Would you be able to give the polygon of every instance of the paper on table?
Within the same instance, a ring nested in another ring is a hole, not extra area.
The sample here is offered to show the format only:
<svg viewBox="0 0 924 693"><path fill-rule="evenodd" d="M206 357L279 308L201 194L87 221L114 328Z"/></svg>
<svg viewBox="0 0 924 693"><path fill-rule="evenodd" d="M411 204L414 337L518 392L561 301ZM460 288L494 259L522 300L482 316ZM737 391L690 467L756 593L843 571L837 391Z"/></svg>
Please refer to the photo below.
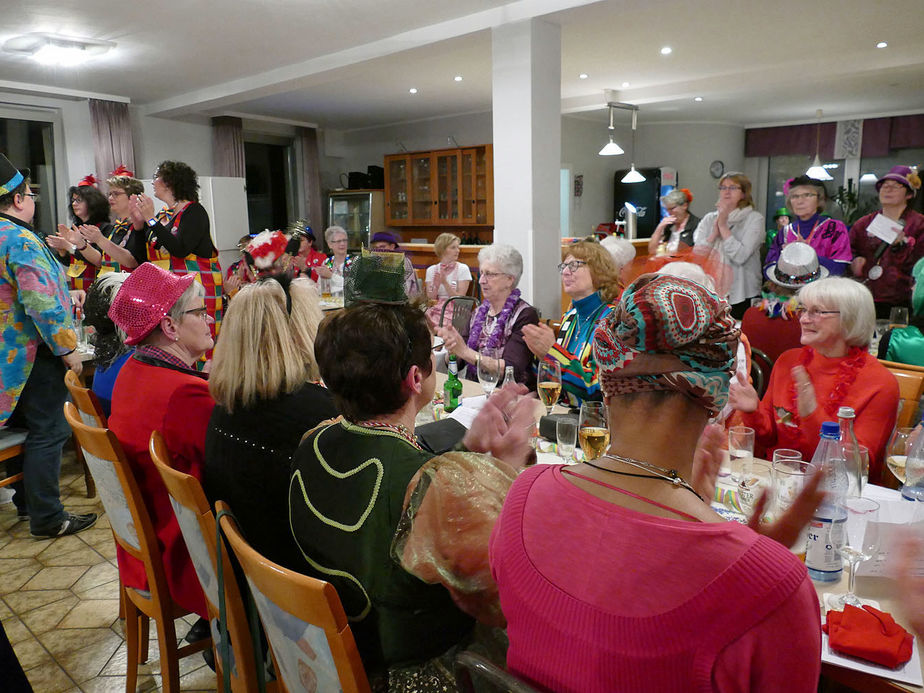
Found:
<svg viewBox="0 0 924 693"><path fill-rule="evenodd" d="M879 238L889 244L893 243L899 234L903 229L902 225L885 217L882 213L878 213L867 227L868 234Z"/></svg>
<svg viewBox="0 0 924 693"><path fill-rule="evenodd" d="M890 576L890 557L894 543L904 532L915 531L924 534L924 527L919 525L913 527L909 524L915 507L914 503L902 499L896 491L868 484L863 492L863 496L876 500L879 504L880 548L878 556L860 564L857 573L857 577L878 576ZM914 574L924 578L924 559L919 559L914 568Z"/></svg>
<svg viewBox="0 0 924 693"><path fill-rule="evenodd" d="M838 653L831 649L827 634L822 633L821 661L838 666L867 673L901 682L919 686L924 685L922 678L919 646L918 639L914 638L911 658L902 666L894 670L861 659ZM864 599L862 602L878 609L878 602ZM826 605L830 593L824 593L823 598Z"/></svg>
<svg viewBox="0 0 924 693"><path fill-rule="evenodd" d="M457 421L467 429L469 429L476 416L486 402L486 398L483 394L475 397L463 398L460 406L447 416Z"/></svg>

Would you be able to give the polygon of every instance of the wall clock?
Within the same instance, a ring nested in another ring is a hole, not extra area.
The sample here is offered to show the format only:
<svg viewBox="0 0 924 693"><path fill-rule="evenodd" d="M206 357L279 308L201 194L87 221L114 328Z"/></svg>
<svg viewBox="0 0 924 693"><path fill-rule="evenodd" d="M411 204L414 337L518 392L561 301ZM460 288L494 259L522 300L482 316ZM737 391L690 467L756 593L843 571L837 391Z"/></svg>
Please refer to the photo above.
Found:
<svg viewBox="0 0 924 693"><path fill-rule="evenodd" d="M709 171L713 178L717 179L721 177L725 170L724 163L720 160L716 160L711 163L709 167Z"/></svg>

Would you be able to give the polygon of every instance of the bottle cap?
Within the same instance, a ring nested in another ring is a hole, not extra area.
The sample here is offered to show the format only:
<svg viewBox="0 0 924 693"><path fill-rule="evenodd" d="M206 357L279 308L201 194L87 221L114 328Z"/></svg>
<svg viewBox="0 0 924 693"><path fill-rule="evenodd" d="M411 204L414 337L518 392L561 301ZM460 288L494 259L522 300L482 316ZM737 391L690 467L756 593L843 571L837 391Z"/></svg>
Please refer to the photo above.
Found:
<svg viewBox="0 0 924 693"><path fill-rule="evenodd" d="M838 422L825 421L821 427L821 436L828 437L839 438L840 434L840 427Z"/></svg>
<svg viewBox="0 0 924 693"><path fill-rule="evenodd" d="M838 410L838 418L855 418L855 410L851 407L845 406L841 406Z"/></svg>

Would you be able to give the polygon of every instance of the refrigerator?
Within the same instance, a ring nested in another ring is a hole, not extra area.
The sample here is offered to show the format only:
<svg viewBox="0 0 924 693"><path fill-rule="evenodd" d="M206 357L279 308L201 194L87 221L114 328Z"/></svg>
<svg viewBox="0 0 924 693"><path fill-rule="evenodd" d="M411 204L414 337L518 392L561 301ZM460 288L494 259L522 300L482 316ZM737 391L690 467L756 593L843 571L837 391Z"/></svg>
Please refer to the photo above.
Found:
<svg viewBox="0 0 924 693"><path fill-rule="evenodd" d="M637 169L647 180L637 183L622 183L621 179L628 173L628 169L620 170L615 173L614 204L613 221L624 221L623 207L627 201L637 207L637 238L650 238L664 213L660 201L661 197L677 187L677 173L675 169L667 167Z"/></svg>
<svg viewBox="0 0 924 693"><path fill-rule="evenodd" d="M328 220L329 226L340 226L347 231L349 252L357 252L363 247L368 248L372 235L379 231L385 230L384 213L384 190L350 190L348 191L337 191L329 193Z"/></svg>

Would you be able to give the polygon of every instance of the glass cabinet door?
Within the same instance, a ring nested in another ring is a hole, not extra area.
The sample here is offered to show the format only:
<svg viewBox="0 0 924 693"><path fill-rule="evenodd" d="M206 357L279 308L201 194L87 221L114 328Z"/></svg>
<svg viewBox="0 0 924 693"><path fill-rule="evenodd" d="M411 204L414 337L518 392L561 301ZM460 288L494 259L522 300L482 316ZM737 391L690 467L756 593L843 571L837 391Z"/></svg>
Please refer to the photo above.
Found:
<svg viewBox="0 0 924 693"><path fill-rule="evenodd" d="M445 223L458 223L460 218L459 189L459 170L460 156L458 151L440 153L436 157L437 176L436 174L438 201L438 222Z"/></svg>
<svg viewBox="0 0 924 693"><path fill-rule="evenodd" d="M460 201L461 209L460 221L463 223L474 223L475 210L474 187L474 181L476 150L471 149L461 151Z"/></svg>
<svg viewBox="0 0 924 693"><path fill-rule="evenodd" d="M413 206L412 217L415 222L433 222L433 215L434 203L433 192L431 188L431 155L427 153L422 155L414 155L410 156L411 178L411 199Z"/></svg>
<svg viewBox="0 0 924 693"><path fill-rule="evenodd" d="M488 223L488 172L485 152L482 148L476 151L474 159L474 224L484 224Z"/></svg>
<svg viewBox="0 0 924 693"><path fill-rule="evenodd" d="M409 203L408 196L409 188L408 179L409 157L390 158L386 163L387 169L386 173L388 184L388 198L386 202L387 214L389 223L398 223L409 220Z"/></svg>

